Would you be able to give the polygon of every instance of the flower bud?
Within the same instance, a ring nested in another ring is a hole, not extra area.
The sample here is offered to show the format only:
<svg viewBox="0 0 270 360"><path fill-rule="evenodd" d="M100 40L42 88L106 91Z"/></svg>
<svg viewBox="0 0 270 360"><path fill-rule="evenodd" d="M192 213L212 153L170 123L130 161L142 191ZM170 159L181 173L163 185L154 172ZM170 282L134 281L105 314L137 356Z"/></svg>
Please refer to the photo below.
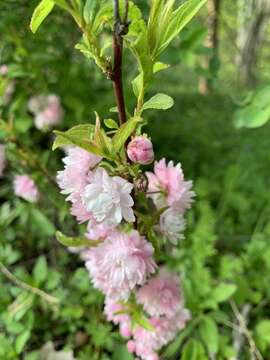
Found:
<svg viewBox="0 0 270 360"><path fill-rule="evenodd" d="M127 343L127 348L129 353L131 353L135 352L136 348L136 344L133 340L129 340Z"/></svg>
<svg viewBox="0 0 270 360"><path fill-rule="evenodd" d="M132 335L131 334L130 325L129 324L124 322L125 323L120 324L120 334L123 336L121 337L128 338Z"/></svg>
<svg viewBox="0 0 270 360"><path fill-rule="evenodd" d="M153 162L154 158L153 146L151 140L145 135L140 135L142 136L137 136L132 139L129 143L127 147L127 153L130 160L137 163L145 165Z"/></svg>

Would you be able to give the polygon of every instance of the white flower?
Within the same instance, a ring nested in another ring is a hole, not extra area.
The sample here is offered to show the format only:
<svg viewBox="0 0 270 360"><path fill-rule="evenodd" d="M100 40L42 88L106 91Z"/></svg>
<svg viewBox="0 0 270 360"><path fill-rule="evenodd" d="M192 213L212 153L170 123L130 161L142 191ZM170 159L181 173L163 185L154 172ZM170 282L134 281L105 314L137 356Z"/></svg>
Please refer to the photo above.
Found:
<svg viewBox="0 0 270 360"><path fill-rule="evenodd" d="M161 233L172 243L176 245L178 241L184 238L183 232L184 232L186 226L186 222L182 214L172 208L168 208L165 212L163 212L160 218L160 224L159 228Z"/></svg>
<svg viewBox="0 0 270 360"><path fill-rule="evenodd" d="M86 186L85 191L82 196L83 203L88 211L91 212L97 222L102 222L109 225L116 225L120 223L123 218L128 222L134 222L135 219L132 208L134 202L130 194L133 188L133 185L124 179L117 176L111 177L107 174L106 170L102 168L99 168L90 175L90 184Z"/></svg>

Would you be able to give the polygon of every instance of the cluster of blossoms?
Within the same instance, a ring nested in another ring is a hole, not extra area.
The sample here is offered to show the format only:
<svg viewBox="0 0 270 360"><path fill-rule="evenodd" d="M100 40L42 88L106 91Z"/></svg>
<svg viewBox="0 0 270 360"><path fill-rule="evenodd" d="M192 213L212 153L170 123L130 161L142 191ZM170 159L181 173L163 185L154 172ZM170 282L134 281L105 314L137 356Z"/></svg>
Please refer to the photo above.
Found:
<svg viewBox="0 0 270 360"><path fill-rule="evenodd" d="M45 131L48 130L57 125L62 121L63 113L60 100L58 96L54 95L39 95L31 98L28 103L28 108L30 112L34 115L34 122L37 129Z"/></svg>
<svg viewBox="0 0 270 360"><path fill-rule="evenodd" d="M184 303L179 284L178 278L164 269L161 269L159 274L153 277L143 286L138 289L135 293L137 304L140 304L147 315L149 323L152 329L146 329L139 325L132 325L132 318L128 315L130 310L128 304L116 302L112 298L106 299L104 312L108 320L119 326L121 335L125 338L130 338L127 343L128 351L137 355L146 360L158 360L159 358L157 354L158 350L173 340L177 332L183 329L186 323L190 318L190 314L188 310L184 308Z"/></svg>
<svg viewBox="0 0 270 360"><path fill-rule="evenodd" d="M71 202L71 214L75 216L79 223L87 222L87 229L86 236L89 240L89 247L81 249L81 256L90 275L94 287L102 291L105 296L105 313L108 320L119 325L121 335L128 339L127 346L129 351L144 360L158 360L158 350L172 340L178 331L183 329L191 314L185 308L178 277L163 269L159 270L154 257L154 247L146 238L135 229L136 220L134 209L134 196L135 186L125 178L111 174L101 165L102 158L77 147L69 147L67 151L67 156L63 159L64 165L64 170L58 172L57 179L61 192L67 196L66 200ZM148 186L146 193L147 197L154 203L160 215L159 222L154 228L157 234L166 238L174 244L183 237L183 231L185 227L184 212L190 207L193 200L192 182L185 181L180 164L174 166L172 162L166 165L165 159L155 163L154 173L147 172ZM152 143L146 136L142 135L133 138L127 146L127 155L132 162L145 165L151 163L154 158ZM150 328L146 329L134 321L134 312L144 313ZM95 240L98 246L90 247L90 240Z"/></svg>
<svg viewBox="0 0 270 360"><path fill-rule="evenodd" d="M191 207L195 193L191 190L192 186L192 181L185 181L180 162L175 167L171 160L166 166L165 158L154 164L154 173L150 172L145 172L148 179L148 195L153 201L155 205L158 209L167 208L162 214L160 218L160 222L158 229L165 237L175 245L183 238L183 232L186 226L184 216L185 211Z"/></svg>

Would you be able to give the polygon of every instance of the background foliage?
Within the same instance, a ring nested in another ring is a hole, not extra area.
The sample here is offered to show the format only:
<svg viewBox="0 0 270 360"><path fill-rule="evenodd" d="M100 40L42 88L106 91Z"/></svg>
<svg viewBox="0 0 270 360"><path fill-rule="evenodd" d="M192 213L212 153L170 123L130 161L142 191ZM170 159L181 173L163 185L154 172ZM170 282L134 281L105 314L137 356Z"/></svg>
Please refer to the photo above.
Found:
<svg viewBox="0 0 270 360"><path fill-rule="evenodd" d="M209 23L209 8L204 9L175 42L162 61L172 65L167 71L159 74L150 92L166 92L174 98L176 104L164 116L149 112L149 129L158 159L164 156L182 162L187 178L194 179L197 199L189 218L187 235L173 258L167 258L171 266L184 274L183 286L188 308L192 311L193 319L188 326L164 352L163 359L270 359L270 322L269 317L270 245L269 202L270 198L268 169L270 165L269 144L269 124L253 129L246 129L264 124L269 119L269 80L268 63L270 48L266 41L270 28L266 23L251 78L244 78L235 60L240 49L235 41L240 30L234 0L220 2L218 36L218 43L213 47L208 38L213 29ZM0 360L18 359L33 360L41 358L40 349L44 358L65 359L129 360L123 341L113 327L105 321L102 312L102 296L92 288L86 271L76 255L69 253L58 244L54 236L56 229L71 234L81 231L69 215L67 206L54 183L54 175L61 166L62 151L50 152L54 135L37 131L26 108L29 97L42 93L57 93L61 98L65 112L64 121L59 129L64 130L79 123L94 121L94 107L102 117L108 116L104 110L115 105L110 85L74 47L80 35L70 18L56 9L34 37L29 30L30 17L36 1L12 0L0 4L1 19L0 63L10 66L9 81L15 81L15 91L9 105L1 107L1 118L14 126L16 138L7 144L9 160L0 188L0 261L16 278L57 298L60 304L21 288L1 266L0 283ZM14 174L27 171L36 181L43 194L38 208L15 197L11 185ZM124 68L128 104L131 104L131 81L135 75L135 66L127 52ZM8 135L6 127L1 124L1 142L5 142ZM141 0L137 3L147 11L147 1ZM6 84L0 83L0 92Z"/></svg>

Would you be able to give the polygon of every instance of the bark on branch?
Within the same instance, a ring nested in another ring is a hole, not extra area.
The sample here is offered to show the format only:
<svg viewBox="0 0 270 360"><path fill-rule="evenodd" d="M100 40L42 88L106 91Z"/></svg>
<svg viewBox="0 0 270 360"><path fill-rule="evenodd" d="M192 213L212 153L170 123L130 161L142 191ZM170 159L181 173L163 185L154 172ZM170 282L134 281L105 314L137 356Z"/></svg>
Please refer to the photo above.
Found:
<svg viewBox="0 0 270 360"><path fill-rule="evenodd" d="M120 125L126 122L126 117L125 102L123 90L122 73L122 68L123 46L123 37L128 31L128 0L126 0L125 5L125 10L123 22L120 15L119 0L113 0L114 10L114 20L113 43L113 53L114 57L113 70L110 78L113 82L113 86L117 105L119 121Z"/></svg>

